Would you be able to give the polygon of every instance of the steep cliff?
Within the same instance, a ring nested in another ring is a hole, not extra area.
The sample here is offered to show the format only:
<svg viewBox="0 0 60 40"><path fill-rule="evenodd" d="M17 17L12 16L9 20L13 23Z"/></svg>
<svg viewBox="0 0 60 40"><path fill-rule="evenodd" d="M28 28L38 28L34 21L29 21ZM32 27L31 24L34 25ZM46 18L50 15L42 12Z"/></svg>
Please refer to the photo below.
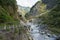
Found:
<svg viewBox="0 0 60 40"><path fill-rule="evenodd" d="M27 17L35 16L45 12L46 10L45 11L46 7L45 9L46 5L44 4L40 1L39 1L29 10L31 11L27 13L26 16Z"/></svg>
<svg viewBox="0 0 60 40"><path fill-rule="evenodd" d="M26 14L26 18L28 19L32 18L32 20L35 16L35 18L38 23L39 24L46 24L47 25L49 30L50 30L54 33L60 34L58 33L60 33L59 29L60 31L60 24L59 26L60 22L59 19L60 21L60 9L59 11L60 7L59 4L60 6L60 0L40 0L42 1L38 2L32 7L30 12ZM36 16L37 14L37 18ZM37 21L37 20L38 20L39 21Z"/></svg>
<svg viewBox="0 0 60 40"><path fill-rule="evenodd" d="M60 0L57 0L56 5L57 3L56 7L55 7L49 12L41 16L40 16L44 22L43 23L48 25L48 29L52 31L54 33L55 33L59 34L60 32L60 24L59 26L60 22L59 19L60 21L60 9L59 11L60 7Z"/></svg>
<svg viewBox="0 0 60 40"><path fill-rule="evenodd" d="M34 16L47 12L46 11L51 9L57 4L57 0L40 0L42 1L38 1L31 9L29 13L27 13L26 17L27 17L31 16L29 17Z"/></svg>
<svg viewBox="0 0 60 40"><path fill-rule="evenodd" d="M43 3L47 5L46 8L49 9L53 8L57 3L57 0L42 0Z"/></svg>
<svg viewBox="0 0 60 40"><path fill-rule="evenodd" d="M15 18L16 21L17 17L17 7L16 0L0 0L0 23L4 23L13 22Z"/></svg>

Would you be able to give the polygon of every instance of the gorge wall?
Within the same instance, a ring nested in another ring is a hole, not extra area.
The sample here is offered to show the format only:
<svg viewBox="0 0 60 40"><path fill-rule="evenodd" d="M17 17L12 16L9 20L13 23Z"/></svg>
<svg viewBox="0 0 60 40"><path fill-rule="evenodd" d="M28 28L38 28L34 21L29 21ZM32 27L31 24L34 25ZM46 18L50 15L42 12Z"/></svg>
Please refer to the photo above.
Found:
<svg viewBox="0 0 60 40"><path fill-rule="evenodd" d="M16 0L0 0L0 23L5 23L10 22L15 20L13 19L17 19L17 14L18 16L17 11L17 7Z"/></svg>
<svg viewBox="0 0 60 40"><path fill-rule="evenodd" d="M18 6L17 5L16 0L0 0L0 40L29 40L27 33L28 31L27 26L22 25L20 18L20 16L17 11L18 10Z"/></svg>
<svg viewBox="0 0 60 40"><path fill-rule="evenodd" d="M60 16L59 15L60 15L60 10L59 9L60 9L60 6L59 6L60 5L60 0L41 0L41 1L39 1L31 9L29 13L26 14L26 16L25 16L27 19L33 19L35 17L36 20L35 22L37 21L38 22L38 24L46 24L47 25L49 30L51 30L53 33L59 34L60 32L59 30L60 30L60 27L59 27L60 26L59 23L60 23L59 19L60 20ZM36 17L36 14L38 17ZM39 15L39 16L38 15ZM37 21L38 20L38 21Z"/></svg>

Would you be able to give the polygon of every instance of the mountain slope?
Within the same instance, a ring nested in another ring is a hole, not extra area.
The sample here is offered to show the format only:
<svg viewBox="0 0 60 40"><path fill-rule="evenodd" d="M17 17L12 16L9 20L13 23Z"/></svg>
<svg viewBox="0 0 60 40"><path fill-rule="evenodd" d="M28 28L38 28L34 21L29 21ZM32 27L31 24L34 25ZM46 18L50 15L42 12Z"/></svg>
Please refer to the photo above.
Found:
<svg viewBox="0 0 60 40"><path fill-rule="evenodd" d="M39 0L30 10L30 12L26 14L26 17L29 17L38 15L44 12L46 10L44 10L46 6L47 5L42 4Z"/></svg>
<svg viewBox="0 0 60 40"><path fill-rule="evenodd" d="M16 18L17 20L17 7L16 0L0 0L0 23L6 23L13 22Z"/></svg>
<svg viewBox="0 0 60 40"><path fill-rule="evenodd" d="M42 1L38 1L31 9L29 13L27 13L26 17L33 16L35 16L43 13L50 9L52 9L56 4L57 3L56 0L40 0Z"/></svg>
<svg viewBox="0 0 60 40"><path fill-rule="evenodd" d="M60 25L59 24L60 24L60 21L59 20L60 20L60 10L59 9L60 9L60 0L41 0L42 2L37 2L31 9L30 12L26 14L26 17L28 19L32 18L33 19L35 17L36 21L38 22L38 24L45 24L48 26L47 28L52 31L52 33L56 33L56 34L59 34L60 33ZM36 17L36 15L39 17ZM43 14L41 15L41 14ZM38 15L39 15L39 16ZM38 21L37 20L38 20ZM41 20L41 21L40 21Z"/></svg>

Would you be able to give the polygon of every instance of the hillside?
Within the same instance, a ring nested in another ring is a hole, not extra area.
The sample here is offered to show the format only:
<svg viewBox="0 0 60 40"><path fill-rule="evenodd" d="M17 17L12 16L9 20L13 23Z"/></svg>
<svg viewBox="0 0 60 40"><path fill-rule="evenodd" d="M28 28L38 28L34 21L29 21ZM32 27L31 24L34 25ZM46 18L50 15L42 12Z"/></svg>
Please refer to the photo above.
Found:
<svg viewBox="0 0 60 40"><path fill-rule="evenodd" d="M46 11L44 10L46 6L47 5L42 4L39 0L31 9L29 13L27 13L26 17L39 15L40 14Z"/></svg>
<svg viewBox="0 0 60 40"><path fill-rule="evenodd" d="M0 0L0 40L41 40L39 39L44 40L60 40L60 0L43 0L39 1L34 5L32 7L32 8L22 6L17 4L17 0ZM26 2L23 0L22 3L25 3L23 2L27 3ZM26 1L29 2L30 2L30 0ZM32 2L31 6L33 4L33 3ZM31 4L26 3L28 4L29 5ZM20 1L22 0L18 0Z"/></svg>
<svg viewBox="0 0 60 40"><path fill-rule="evenodd" d="M60 32L59 30L60 30L60 25L59 25L60 24L60 21L59 20L60 20L60 10L59 9L60 9L60 6L59 5L60 5L60 0L42 0L37 2L36 4L31 8L30 12L28 12L25 16L27 19L35 19L35 23L36 23L36 20L38 22L38 24L46 24L48 29L48 30L51 30L52 31L52 33L56 33L56 34L59 34ZM37 20L38 20L38 21Z"/></svg>
<svg viewBox="0 0 60 40"><path fill-rule="evenodd" d="M39 15L40 14L44 13L48 10L53 8L57 3L56 0L40 0L42 1L38 1L31 9L29 13L27 13L26 17Z"/></svg>
<svg viewBox="0 0 60 40"><path fill-rule="evenodd" d="M16 3L16 0L0 0L0 40L28 40L29 38L28 34L26 33L28 32L27 25L26 27L23 23L25 22L22 23L22 22L19 16L21 15L19 15L17 9L18 11L18 7ZM21 14L23 11L24 10L25 11L25 8L19 10L22 11ZM22 7L21 6L21 8L22 8ZM27 9L26 8L26 10L27 10ZM26 12L24 12L24 13L25 13Z"/></svg>
<svg viewBox="0 0 60 40"><path fill-rule="evenodd" d="M16 0L0 0L0 24L3 23L10 23L17 20L17 14L18 16L17 11L17 7Z"/></svg>

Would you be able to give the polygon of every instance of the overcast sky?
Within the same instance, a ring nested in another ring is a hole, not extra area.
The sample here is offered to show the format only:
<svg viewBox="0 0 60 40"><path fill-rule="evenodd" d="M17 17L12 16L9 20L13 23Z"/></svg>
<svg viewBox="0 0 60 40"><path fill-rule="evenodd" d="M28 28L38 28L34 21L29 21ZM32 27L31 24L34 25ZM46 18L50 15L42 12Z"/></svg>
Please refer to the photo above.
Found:
<svg viewBox="0 0 60 40"><path fill-rule="evenodd" d="M23 6L27 7L31 7L39 0L17 0L17 4Z"/></svg>

